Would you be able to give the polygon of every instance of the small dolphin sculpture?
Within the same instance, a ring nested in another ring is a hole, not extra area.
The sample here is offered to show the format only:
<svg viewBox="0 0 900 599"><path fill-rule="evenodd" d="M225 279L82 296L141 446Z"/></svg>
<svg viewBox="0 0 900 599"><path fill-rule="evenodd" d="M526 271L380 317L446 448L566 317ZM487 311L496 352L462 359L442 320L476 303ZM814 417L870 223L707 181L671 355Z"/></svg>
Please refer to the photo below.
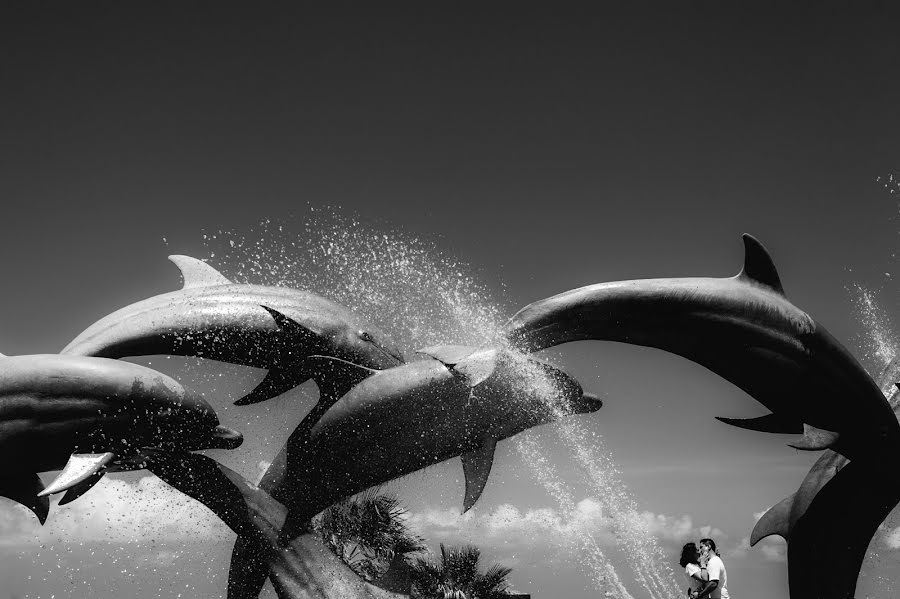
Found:
<svg viewBox="0 0 900 599"><path fill-rule="evenodd" d="M743 270L735 277L655 279L602 283L576 289L533 303L516 313L505 326L504 334L513 345L531 352L574 340L609 340L663 349L699 363L742 389L773 412L754 419L718 418L728 424L752 430L779 433L804 433L791 447L808 450L831 448L851 458L854 454L900 447L900 426L880 390L853 355L807 314L787 300L774 264L764 247L751 235L744 235L745 259Z"/></svg>
<svg viewBox="0 0 900 599"><path fill-rule="evenodd" d="M205 262L186 256L173 255L168 257L181 271L184 282L182 289L152 297L125 307L101 319L80 334L62 350L63 354L117 358L128 356L164 354L202 357L248 366L268 369L268 374L252 392L237 401L237 405L256 403L279 395L308 380L309 376L298 367L308 355L326 355L348 360L374 369L387 368L403 363L402 354L382 341L383 335L348 309L313 293L287 288L233 283Z"/></svg>
<svg viewBox="0 0 900 599"><path fill-rule="evenodd" d="M460 455L465 477L464 512L478 500L490 474L497 442L535 426L555 421L565 416L594 412L602 406L600 398L584 393L579 383L562 371L541 362L497 348L482 349L460 346L439 346L420 351L432 358L377 372L332 358L311 357L308 366L328 403L315 407L299 426L261 480L260 486L290 510L280 537L286 543L304 531L311 517L334 502L363 490ZM229 585L229 599L256 598L268 572L263 549L239 536L232 558Z"/></svg>
<svg viewBox="0 0 900 599"><path fill-rule="evenodd" d="M43 524L49 511L49 494L67 491L60 504L72 501L93 486L105 472L141 469L147 448L179 452L213 448L233 449L242 443L241 434L221 426L213 409L197 394L191 392L169 377L143 366L109 359L54 355L0 356L0 454L4 462L0 494L29 507ZM37 473L60 469L64 471L45 489Z"/></svg>
<svg viewBox="0 0 900 599"><path fill-rule="evenodd" d="M843 456L827 449L813 466L797 491L766 512L754 527L750 541L751 547L769 535L779 535L788 542L788 567L791 599L821 598L843 599L854 595L860 568L870 541L878 527L900 500L900 485L891 474L900 464L900 456L882 455L876 460L857 460L851 463ZM895 381L900 380L900 357L884 368L877 381L895 412L900 417L900 393ZM822 569L822 564L828 562L830 567Z"/></svg>

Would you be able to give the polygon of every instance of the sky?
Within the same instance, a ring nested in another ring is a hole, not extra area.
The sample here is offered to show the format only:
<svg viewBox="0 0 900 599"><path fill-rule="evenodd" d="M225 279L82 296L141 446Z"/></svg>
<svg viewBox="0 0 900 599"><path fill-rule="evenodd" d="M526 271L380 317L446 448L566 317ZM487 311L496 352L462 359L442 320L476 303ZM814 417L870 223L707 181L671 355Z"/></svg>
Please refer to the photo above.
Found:
<svg viewBox="0 0 900 599"><path fill-rule="evenodd" d="M237 281L304 286L364 311L410 354L432 342L472 342L530 301L586 284L633 278L734 275L742 265L741 232L756 235L772 253L788 297L820 322L874 372L896 347L899 161L900 49L891 9L878 4L642 3L575 9L445 4L257 11L214 4L145 7L113 5L1 9L0 204L6 292L0 295L0 351L6 354L54 353L93 322L130 302L177 288L181 278L165 256L177 253L204 258ZM628 505L674 571L681 543L710 534L720 543L734 597L787 598L784 543L768 540L751 549L746 542L757 516L795 490L818 455L789 449L789 438L728 428L712 416L749 417L765 413L760 404L698 365L659 351L610 343L580 342L545 354L605 400L601 411L502 442L483 499L461 519L462 477L457 459L389 485L409 507L409 521L431 544L475 542L488 561L509 565L514 586L537 597L601 597L596 574L609 563L633 598L651 597L632 566L647 545L618 541L614 507ZM211 514L145 473L116 475L70 506L53 507L46 526L11 501L0 500L0 597L223 597L232 536ZM264 373L235 366L154 357L142 360L204 391L226 424L246 434L239 450L210 454L255 480L315 398L310 385L250 409L231 407ZM893 513L871 543L857 596L891 598L900 578L900 512Z"/></svg>

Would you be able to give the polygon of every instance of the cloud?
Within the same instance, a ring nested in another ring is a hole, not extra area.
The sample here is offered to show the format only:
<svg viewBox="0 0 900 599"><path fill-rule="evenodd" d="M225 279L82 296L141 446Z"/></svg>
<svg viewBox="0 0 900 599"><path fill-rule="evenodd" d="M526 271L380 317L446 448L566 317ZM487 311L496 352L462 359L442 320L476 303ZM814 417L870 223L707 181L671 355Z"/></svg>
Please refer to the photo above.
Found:
<svg viewBox="0 0 900 599"><path fill-rule="evenodd" d="M786 542L783 538L777 535L771 535L760 540L758 544L754 549L758 549L767 561L786 562L786 551L787 547ZM745 537L741 542L738 548L740 555L745 555L751 549L749 543L749 537ZM773 506L761 511L752 513L754 522L758 522Z"/></svg>
<svg viewBox="0 0 900 599"><path fill-rule="evenodd" d="M786 554L787 544L777 536L777 540L765 542L759 547L766 560L777 562L787 562Z"/></svg>
<svg viewBox="0 0 900 599"><path fill-rule="evenodd" d="M4 500L0 506L0 546L25 545L58 542L111 542L217 540L229 538L229 529L203 505L176 491L154 476L146 475L133 480L116 479L106 476L94 488L70 504L59 506L53 500L46 524L42 526L29 510L13 502Z"/></svg>
<svg viewBox="0 0 900 599"><path fill-rule="evenodd" d="M573 546L573 540L589 535L600 545L610 547L618 545L616 532L624 527L605 514L601 503L591 498L579 501L571 513L565 514L553 508L522 510L510 504L503 504L486 513L471 511L462 515L454 510L427 510L409 514L408 523L412 529L429 538L444 542L457 539L470 540L479 544L495 544L502 541L505 546L549 546L564 547ZM627 530L643 530L660 540L681 543L707 536L726 538L724 531L707 526L695 527L691 515L671 516L649 512L635 512L627 516L634 520L623 528Z"/></svg>
<svg viewBox="0 0 900 599"><path fill-rule="evenodd" d="M766 560L777 562L786 562L786 552L787 546L785 541L779 537L769 537L760 541L754 548L750 548L749 537L745 537L732 549L728 550L728 557L745 557L751 550L760 552Z"/></svg>
<svg viewBox="0 0 900 599"><path fill-rule="evenodd" d="M883 536L883 541L886 547L890 549L900 549L900 526L891 530Z"/></svg>

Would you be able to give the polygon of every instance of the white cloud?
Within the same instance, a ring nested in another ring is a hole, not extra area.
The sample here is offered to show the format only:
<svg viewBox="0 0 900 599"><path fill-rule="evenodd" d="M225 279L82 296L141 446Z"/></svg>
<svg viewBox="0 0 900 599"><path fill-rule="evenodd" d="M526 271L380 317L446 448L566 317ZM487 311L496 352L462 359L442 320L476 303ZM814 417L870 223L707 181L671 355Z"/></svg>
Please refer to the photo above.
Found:
<svg viewBox="0 0 900 599"><path fill-rule="evenodd" d="M230 531L216 516L201 504L176 491L154 476L146 475L134 480L115 479L107 476L83 496L68 505L60 506L53 500L46 524L42 526L29 510L8 500L0 500L0 545L28 545L58 542L96 542L179 541L229 538Z"/></svg>
<svg viewBox="0 0 900 599"><path fill-rule="evenodd" d="M429 538L442 541L452 538L470 539L479 543L501 541L505 544L546 546L550 544L559 547L571 545L573 540L586 534L591 535L600 545L613 546L618 544L615 535L616 523L605 515L601 503L591 497L580 501L569 515L552 508L522 510L510 504L503 504L486 513L472 511L462 515L453 510L428 510L409 514L408 521L410 528ZM695 527L691 515L670 516L648 512L641 512L630 515L637 520L636 525L660 540L681 543L707 536L726 538L724 531L707 526ZM633 530L635 525L626 527Z"/></svg>
<svg viewBox="0 0 900 599"><path fill-rule="evenodd" d="M765 542L760 546L760 550L765 558L770 561L781 562L786 562L787 544L777 536L777 540Z"/></svg>
<svg viewBox="0 0 900 599"><path fill-rule="evenodd" d="M891 549L900 549L900 526L889 531L883 538L885 546Z"/></svg>

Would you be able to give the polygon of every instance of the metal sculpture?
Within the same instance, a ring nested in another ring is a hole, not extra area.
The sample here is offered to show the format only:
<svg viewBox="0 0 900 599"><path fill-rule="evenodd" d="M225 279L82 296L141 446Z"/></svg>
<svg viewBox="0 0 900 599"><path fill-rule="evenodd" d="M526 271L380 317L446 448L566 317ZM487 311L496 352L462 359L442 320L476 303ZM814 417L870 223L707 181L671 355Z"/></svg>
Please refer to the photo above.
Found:
<svg viewBox="0 0 900 599"><path fill-rule="evenodd" d="M294 433L261 480L260 487L290 510L280 534L284 544L304 532L311 516L344 497L445 460L461 455L466 482L464 512L477 501L488 479L497 442L532 427L572 415L597 411L603 403L595 396L584 393L579 383L562 371L540 362L502 349L442 346L421 351L432 358L377 372L331 358L312 358L309 367L325 398L341 398L323 409L315 409ZM257 597L267 574L267 548L239 536L232 559L229 580L229 598Z"/></svg>
<svg viewBox="0 0 900 599"><path fill-rule="evenodd" d="M48 494L66 491L62 504L79 497L108 472L148 468L177 489L204 503L238 534L229 575L229 599L255 598L268 575L281 599L348 597L355 599L401 597L360 580L306 531L311 516L346 496L460 455L465 477L464 512L478 500L490 475L496 443L534 426L597 410L603 404L563 371L508 349L442 345L420 351L427 359L403 365L403 356L352 311L308 291L232 283L204 262L184 256L170 256L183 274L184 288L126 306L89 327L58 355L0 357L0 456L7 457L0 493L29 507L43 524L49 509ZM867 546L884 517L900 502L900 482L883 472L900 466L900 422L884 395L900 375L899 359L880 376L881 390L847 349L786 297L771 257L755 237L744 235L745 265L735 278L654 279L603 283L566 292L526 306L507 323L503 334L512 346L529 353L578 339L610 340L662 349L694 361L730 381L771 410L767 416L749 419L718 418L726 423L755 431L803 434L793 448L825 451L796 492L765 513L753 531L751 545L773 533L787 538L792 599L852 597ZM149 368L105 358L153 354L191 355L269 369L266 378L237 404L261 402L313 378L321 395L256 487L210 458L189 453L201 449L238 447L241 434L222 427L208 403L170 378ZM36 473L64 466L63 472L44 490ZM839 553L838 565L822 571L821 562Z"/></svg>
<svg viewBox="0 0 900 599"><path fill-rule="evenodd" d="M886 517L900 501L900 485L891 474L900 463L896 455L881 455L878 460L850 460L835 452L826 450L809 471L797 492L781 501L762 516L754 528L750 539L751 547L769 535L779 535L788 542L788 568L790 592L793 599L854 596L860 568L873 535ZM900 417L899 393L896 381L900 380L900 358L892 361L882 372L877 380L882 391L894 407L895 414ZM830 564L828 568L821 568L826 561Z"/></svg>
<svg viewBox="0 0 900 599"><path fill-rule="evenodd" d="M771 410L770 414L754 419L718 418L729 424L751 430L779 433L804 433L791 447L808 450L834 449L848 457L900 450L900 426L876 384L850 352L812 318L787 299L772 260L761 244L750 235L744 235L745 261L741 273L731 278L652 279L602 283L576 289L530 304L514 315L505 327L505 336L517 346L531 352L575 340L608 340L663 349L700 364L733 383Z"/></svg>
<svg viewBox="0 0 900 599"><path fill-rule="evenodd" d="M384 341L384 335L347 308L311 292L287 288L233 283L205 262L186 256L169 256L181 271L184 282L182 289L148 298L120 309L87 328L61 351L65 354L118 358L128 356L164 354L202 357L248 366L268 369L268 374L253 391L236 402L240 406L276 397L309 379L299 366L303 359L312 354L333 356L373 368L387 368L403 363L402 355Z"/></svg>
<svg viewBox="0 0 900 599"><path fill-rule="evenodd" d="M143 366L109 359L54 355L0 356L0 454L4 463L0 494L29 507L43 524L49 511L49 494L67 491L60 504L68 503L87 491L107 472L141 469L148 450L180 452L214 448L233 449L241 444L241 434L221 426L215 412L201 396L187 389L169 377ZM36 473L64 468L63 472L45 489Z"/></svg>

